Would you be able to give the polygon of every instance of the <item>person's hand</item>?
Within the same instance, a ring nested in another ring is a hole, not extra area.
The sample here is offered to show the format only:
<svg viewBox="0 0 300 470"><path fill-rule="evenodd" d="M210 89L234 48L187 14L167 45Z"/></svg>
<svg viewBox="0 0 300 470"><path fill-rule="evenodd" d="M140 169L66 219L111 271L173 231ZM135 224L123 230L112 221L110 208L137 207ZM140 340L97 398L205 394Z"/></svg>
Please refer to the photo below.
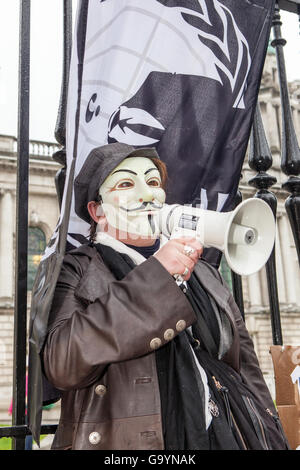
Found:
<svg viewBox="0 0 300 470"><path fill-rule="evenodd" d="M179 274L186 282L189 279L199 258L203 252L203 247L195 238L185 237L170 240L160 249L153 255L164 267L171 275Z"/></svg>

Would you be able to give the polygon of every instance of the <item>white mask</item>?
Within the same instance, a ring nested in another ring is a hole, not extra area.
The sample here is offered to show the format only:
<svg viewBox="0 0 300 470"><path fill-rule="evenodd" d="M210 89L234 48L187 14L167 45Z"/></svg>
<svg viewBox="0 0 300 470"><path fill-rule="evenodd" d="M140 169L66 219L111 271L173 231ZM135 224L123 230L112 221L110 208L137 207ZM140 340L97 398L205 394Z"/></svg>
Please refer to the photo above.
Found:
<svg viewBox="0 0 300 470"><path fill-rule="evenodd" d="M159 171L155 165L150 159L143 157L129 157L121 162L106 179L100 188L99 193L102 199L102 203L101 207L110 226L122 232L140 237L156 239L160 233L154 215L163 205L166 197L165 192L161 186L161 179Z"/></svg>

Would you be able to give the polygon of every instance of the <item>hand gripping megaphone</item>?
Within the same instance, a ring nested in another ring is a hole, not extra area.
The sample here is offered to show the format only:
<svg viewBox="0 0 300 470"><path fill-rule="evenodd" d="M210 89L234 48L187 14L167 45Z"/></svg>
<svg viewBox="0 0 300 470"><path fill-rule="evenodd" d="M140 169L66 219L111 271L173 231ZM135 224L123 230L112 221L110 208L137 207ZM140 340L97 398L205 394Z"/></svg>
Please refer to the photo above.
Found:
<svg viewBox="0 0 300 470"><path fill-rule="evenodd" d="M205 247L214 247L223 252L230 268L236 273L242 275L250 275L260 270L265 264L269 258L273 248L275 239L275 219L272 211L267 203L257 198L250 198L241 203L232 211L223 213L189 206L177 205L164 205L159 214L159 222L161 233L168 238L175 238L186 236L195 238Z"/></svg>

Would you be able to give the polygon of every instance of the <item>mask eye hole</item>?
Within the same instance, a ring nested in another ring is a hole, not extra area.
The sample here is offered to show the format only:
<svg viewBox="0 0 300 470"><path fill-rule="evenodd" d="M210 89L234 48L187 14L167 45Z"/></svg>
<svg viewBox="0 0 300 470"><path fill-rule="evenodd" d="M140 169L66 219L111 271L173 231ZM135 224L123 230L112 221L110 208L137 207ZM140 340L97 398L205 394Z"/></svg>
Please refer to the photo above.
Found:
<svg viewBox="0 0 300 470"><path fill-rule="evenodd" d="M129 180L125 179L127 180L122 180L117 183L114 188L115 189L128 189L134 187L134 184L132 180Z"/></svg>
<svg viewBox="0 0 300 470"><path fill-rule="evenodd" d="M161 183L160 179L156 177L153 177L148 180L147 179L147 183L149 186L156 187L161 187Z"/></svg>

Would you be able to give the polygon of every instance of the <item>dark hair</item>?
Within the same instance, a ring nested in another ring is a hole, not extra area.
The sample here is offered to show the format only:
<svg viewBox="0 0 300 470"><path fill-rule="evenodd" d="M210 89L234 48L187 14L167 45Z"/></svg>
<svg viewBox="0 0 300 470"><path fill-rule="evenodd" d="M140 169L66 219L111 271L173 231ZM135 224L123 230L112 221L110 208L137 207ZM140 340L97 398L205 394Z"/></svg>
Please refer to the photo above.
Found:
<svg viewBox="0 0 300 470"><path fill-rule="evenodd" d="M162 188L166 191L167 179L168 178L166 164L158 158L154 157L150 157L150 159L155 165L158 169L161 177L162 184ZM89 231L89 237L88 237L90 242L94 242L96 238L97 226L97 222L92 219L91 218L91 223ZM99 194L99 189L101 188L98 188L97 195L94 199L95 202L97 202L101 203L101 197Z"/></svg>

